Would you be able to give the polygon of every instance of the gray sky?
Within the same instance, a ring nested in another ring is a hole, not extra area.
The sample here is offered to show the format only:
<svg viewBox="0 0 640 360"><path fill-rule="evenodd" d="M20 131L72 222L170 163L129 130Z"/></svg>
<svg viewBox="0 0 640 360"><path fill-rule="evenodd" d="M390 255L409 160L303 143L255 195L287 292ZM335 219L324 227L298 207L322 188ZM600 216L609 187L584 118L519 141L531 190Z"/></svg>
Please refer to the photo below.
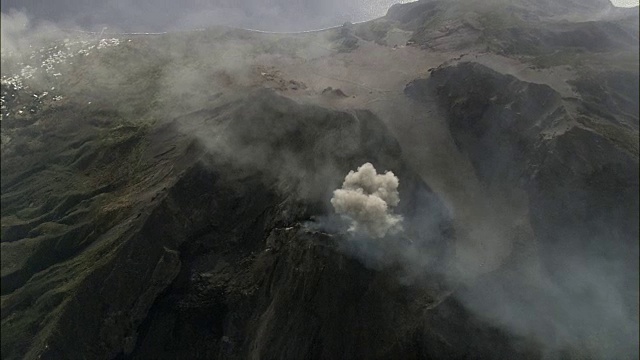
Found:
<svg viewBox="0 0 640 360"><path fill-rule="evenodd" d="M59 0L53 1L31 0L1 0L2 11L6 13L12 9L24 11L30 18L38 20L43 19L57 23L66 23L99 30L106 25L115 30L144 31L162 31L180 29L190 29L215 25L227 25L267 30L288 31L307 30L342 24L347 21L356 22L383 16L391 5L400 2L411 2L407 0L180 0Z"/></svg>
<svg viewBox="0 0 640 360"><path fill-rule="evenodd" d="M54 1L32 0L0 0L3 14L14 9L24 11L30 19L37 21L45 20L64 25L77 26L98 31L107 25L111 31L139 31L148 32L200 28L216 25L226 25L273 31L290 31L307 30L339 25L347 21L356 22L383 16L391 5L400 2L410 2L410 0L178 0L58 0ZM638 0L612 0L615 6L638 6Z"/></svg>

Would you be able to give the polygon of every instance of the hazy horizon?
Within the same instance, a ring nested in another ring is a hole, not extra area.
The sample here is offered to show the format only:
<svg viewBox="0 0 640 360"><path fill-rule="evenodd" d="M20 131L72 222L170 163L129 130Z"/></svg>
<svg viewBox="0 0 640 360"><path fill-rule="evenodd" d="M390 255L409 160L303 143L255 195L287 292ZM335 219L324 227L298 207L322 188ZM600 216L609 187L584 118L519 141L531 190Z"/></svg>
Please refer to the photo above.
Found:
<svg viewBox="0 0 640 360"><path fill-rule="evenodd" d="M218 25L222 25L272 31L299 31L317 29L339 25L345 22L360 22L383 16L393 4L413 2L409 0L328 0L322 1L300 0L241 0L237 1L223 0L185 0L178 2L159 0L136 1L132 0L110 0L98 2L89 2L77 0L66 0L53 3L44 3L34 0L1 0L2 12L6 14L16 11L26 14L29 20L35 23L42 22L51 22L67 27L79 27L85 30L100 31L107 27L110 32L155 32L194 29ZM612 5L620 7L631 7L638 6L638 0L612 0Z"/></svg>

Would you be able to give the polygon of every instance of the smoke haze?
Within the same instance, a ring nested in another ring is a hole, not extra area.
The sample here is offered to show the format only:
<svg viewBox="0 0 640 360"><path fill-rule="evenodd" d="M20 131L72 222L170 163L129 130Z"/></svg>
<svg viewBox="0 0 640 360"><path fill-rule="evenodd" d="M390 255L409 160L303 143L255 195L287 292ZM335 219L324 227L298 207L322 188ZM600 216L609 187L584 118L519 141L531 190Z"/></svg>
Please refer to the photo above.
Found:
<svg viewBox="0 0 640 360"><path fill-rule="evenodd" d="M347 21L356 22L383 16L391 5L409 1L377 0L332 0L318 1L302 0L298 1L284 0L273 0L265 1L253 0L231 1L225 0L191 1L175 1L157 0L135 1L131 0L91 1L72 0L51 2L12 0L2 0L3 13L12 10L24 11L39 21L51 21L60 24L75 24L85 29L99 31L106 26L113 30L150 32L192 29L221 25L276 31L299 31L339 25Z"/></svg>

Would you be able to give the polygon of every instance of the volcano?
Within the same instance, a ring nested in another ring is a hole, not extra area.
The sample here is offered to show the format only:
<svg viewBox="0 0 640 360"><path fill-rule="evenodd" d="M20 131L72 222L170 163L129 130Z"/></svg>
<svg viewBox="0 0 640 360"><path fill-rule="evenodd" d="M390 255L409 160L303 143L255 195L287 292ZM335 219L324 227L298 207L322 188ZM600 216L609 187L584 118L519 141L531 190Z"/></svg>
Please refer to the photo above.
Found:
<svg viewBox="0 0 640 360"><path fill-rule="evenodd" d="M383 18L311 32L271 33L222 26L159 34L69 32L58 28L6 30L15 18L3 15L1 106L1 352L5 359L583 359L638 359L639 158L638 11L597 0L482 2L427 0L392 6ZM366 204L372 195L403 226L371 236L361 231L358 203L337 215L330 200L343 185ZM393 180L389 188L362 181L354 188L345 181L365 164Z"/></svg>

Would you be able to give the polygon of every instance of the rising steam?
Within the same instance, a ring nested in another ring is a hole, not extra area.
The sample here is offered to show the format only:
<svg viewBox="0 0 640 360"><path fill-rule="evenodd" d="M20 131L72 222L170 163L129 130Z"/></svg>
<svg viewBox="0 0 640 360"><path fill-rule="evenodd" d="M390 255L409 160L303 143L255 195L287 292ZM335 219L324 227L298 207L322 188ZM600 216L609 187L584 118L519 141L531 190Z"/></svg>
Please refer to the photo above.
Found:
<svg viewBox="0 0 640 360"><path fill-rule="evenodd" d="M365 233L374 238L380 238L390 233L396 233L402 230L402 216L394 214L391 209L399 204L398 184L400 180L390 171L378 175L372 163L365 163L355 171L350 171L345 178L341 189L335 190L331 201L336 213L348 218L351 223L349 231Z"/></svg>

